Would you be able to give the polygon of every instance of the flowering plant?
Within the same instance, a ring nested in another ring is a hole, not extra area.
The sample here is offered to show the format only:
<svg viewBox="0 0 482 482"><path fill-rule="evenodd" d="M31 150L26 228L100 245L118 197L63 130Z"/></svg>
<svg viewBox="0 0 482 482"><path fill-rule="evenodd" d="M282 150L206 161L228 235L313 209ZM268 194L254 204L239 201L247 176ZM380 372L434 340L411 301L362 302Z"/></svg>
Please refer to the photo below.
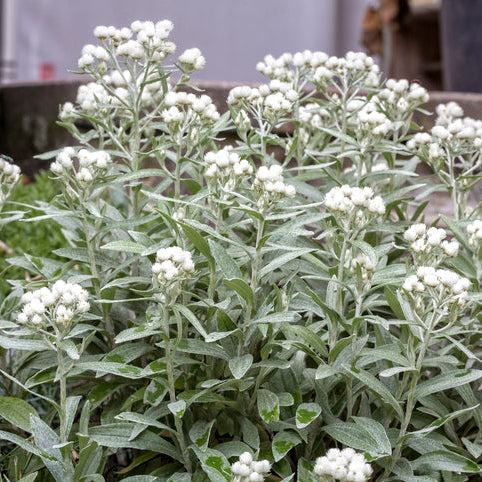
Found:
<svg viewBox="0 0 482 482"><path fill-rule="evenodd" d="M63 105L59 119L81 144L53 153L52 175L62 180L62 191L54 202L37 204L38 222L48 217L61 225L69 246L54 251L64 262L28 254L10 261L31 273L27 280L11 280L12 292L3 300L0 345L5 350L2 370L4 393L0 400L0 415L6 423L0 437L5 442L4 475L8 480L105 481L346 481L389 480L460 481L480 478L478 460L482 454L480 392L480 295L482 248L480 206L470 206L469 194L479 180L479 121L461 119L460 107L441 106L432 132L412 134L414 114L429 97L419 84L381 79L377 65L365 54L349 52L343 59L309 51L266 58L256 66L271 81L258 87L236 86L227 97L229 111L222 115L209 97L189 91L190 76L206 64L199 49L189 49L174 59L175 45L168 40L172 22L134 22L129 28L97 27L94 32L100 44L84 46L78 66L93 81L79 87L77 102ZM434 190L415 170L422 161L432 166L442 188L451 193L453 218L442 216L427 221L425 196ZM231 145L220 144L234 127L238 138Z"/></svg>

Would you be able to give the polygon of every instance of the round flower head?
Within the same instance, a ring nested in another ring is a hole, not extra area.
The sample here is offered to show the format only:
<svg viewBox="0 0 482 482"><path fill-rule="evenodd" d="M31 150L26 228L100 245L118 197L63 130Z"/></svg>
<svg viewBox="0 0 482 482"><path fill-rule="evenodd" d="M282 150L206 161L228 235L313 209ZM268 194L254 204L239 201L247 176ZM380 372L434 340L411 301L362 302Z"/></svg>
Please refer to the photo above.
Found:
<svg viewBox="0 0 482 482"><path fill-rule="evenodd" d="M344 482L363 482L368 481L372 473L372 468L366 461L363 455L356 453L352 448L346 448L342 450L336 449L330 449L325 456L319 457L316 461L314 469L314 474L320 482L326 482L334 480L338 480Z"/></svg>
<svg viewBox="0 0 482 482"><path fill-rule="evenodd" d="M473 248L479 249L482 244L482 220L476 220L467 226L466 230L469 236L469 243Z"/></svg>
<svg viewBox="0 0 482 482"><path fill-rule="evenodd" d="M239 460L232 464L231 469L233 477L233 482L262 482L270 471L271 467L267 460L258 461L254 460L252 455L248 452L240 454Z"/></svg>
<svg viewBox="0 0 482 482"><path fill-rule="evenodd" d="M428 228L424 223L411 225L404 233L404 239L409 242L409 247L411 251L416 265L424 264L436 266L443 262L447 257L456 257L460 247L459 243L455 240L445 240L447 234L445 230L433 227Z"/></svg>
<svg viewBox="0 0 482 482"><path fill-rule="evenodd" d="M284 198L291 198L295 196L296 192L295 187L284 183L283 178L283 168L278 165L273 165L269 167L265 166L261 166L256 173L255 179L253 185L253 189L258 199L258 206L262 209L266 209L275 202L279 201Z"/></svg>
<svg viewBox="0 0 482 482"><path fill-rule="evenodd" d="M8 159L4 156L2 159L0 156L0 183L1 181L0 189L0 209L1 209L6 200L10 195L12 191L19 181L21 174L20 169L17 165L10 163Z"/></svg>
<svg viewBox="0 0 482 482"><path fill-rule="evenodd" d="M87 291L77 284L67 283L60 279L50 288L45 287L31 292L26 292L22 298L24 305L22 312L18 314L17 319L19 323L29 325L33 327L45 327L49 325L54 324L61 330L70 325L76 315L86 313L90 308Z"/></svg>
<svg viewBox="0 0 482 482"><path fill-rule="evenodd" d="M431 266L420 266L415 274L408 276L405 280L402 287L402 293L414 302L417 309L424 309L424 298L432 305L445 310L447 314L451 313L454 321L456 318L456 314L461 311L464 307L468 297L468 291L471 284L469 280L452 271L443 269L437 269Z"/></svg>
<svg viewBox="0 0 482 482"><path fill-rule="evenodd" d="M227 146L219 151L210 151L203 157L206 164L204 175L210 185L219 183L224 190L233 190L236 185L244 178L253 173L253 169L250 163L246 159L241 160L239 155L233 151L232 146Z"/></svg>
<svg viewBox="0 0 482 482"><path fill-rule="evenodd" d="M103 176L112 162L110 155L105 151L90 151L86 149L80 149L77 154L73 148L67 147L62 150L57 156L55 161L50 166L52 172L57 175L62 177L67 180L69 179L77 182L80 187L84 189L88 188L95 180ZM77 165L74 164L74 160L77 160Z"/></svg>
<svg viewBox="0 0 482 482"><path fill-rule="evenodd" d="M152 271L154 278L154 285L160 288L165 293L174 294L178 291L180 283L191 277L195 268L190 252L182 250L180 247L174 246L175 247L163 248L157 251L155 262L152 266Z"/></svg>
<svg viewBox="0 0 482 482"><path fill-rule="evenodd" d="M373 190L368 187L361 188L357 187L351 187L347 185L333 187L325 196L325 208L332 213L340 226L346 231L353 225L357 227L362 227L375 218L384 215L386 209L383 199L379 196L375 196Z"/></svg>

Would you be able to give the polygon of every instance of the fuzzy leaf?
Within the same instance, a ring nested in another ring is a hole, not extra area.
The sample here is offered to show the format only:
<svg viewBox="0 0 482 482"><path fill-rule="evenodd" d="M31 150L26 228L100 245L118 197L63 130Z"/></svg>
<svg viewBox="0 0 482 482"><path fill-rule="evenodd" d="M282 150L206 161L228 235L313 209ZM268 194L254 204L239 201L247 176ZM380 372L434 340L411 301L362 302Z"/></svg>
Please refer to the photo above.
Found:
<svg viewBox="0 0 482 482"><path fill-rule="evenodd" d="M251 366L253 362L253 357L250 353L240 357L236 357L229 360L229 368L232 374L236 379L240 379L244 376Z"/></svg>
<svg viewBox="0 0 482 482"><path fill-rule="evenodd" d="M30 418L31 414L38 416L38 414L35 408L25 401L21 399L12 397L0 397L0 416L12 424L26 431L31 433Z"/></svg>
<svg viewBox="0 0 482 482"><path fill-rule="evenodd" d="M266 423L279 420L279 399L277 395L270 391L261 388L258 392L257 402L258 410L261 417Z"/></svg>
<svg viewBox="0 0 482 482"><path fill-rule="evenodd" d="M283 458L292 448L299 444L301 440L297 435L292 432L283 431L275 434L272 443L272 450L275 462L277 462Z"/></svg>
<svg viewBox="0 0 482 482"><path fill-rule="evenodd" d="M303 403L298 406L296 413L296 425L299 430L307 426L320 415L321 411L321 407L316 403Z"/></svg>
<svg viewBox="0 0 482 482"><path fill-rule="evenodd" d="M452 371L439 375L419 384L415 392L415 399L419 399L428 396L428 395L470 383L482 377L482 370L469 369L467 370L458 370Z"/></svg>

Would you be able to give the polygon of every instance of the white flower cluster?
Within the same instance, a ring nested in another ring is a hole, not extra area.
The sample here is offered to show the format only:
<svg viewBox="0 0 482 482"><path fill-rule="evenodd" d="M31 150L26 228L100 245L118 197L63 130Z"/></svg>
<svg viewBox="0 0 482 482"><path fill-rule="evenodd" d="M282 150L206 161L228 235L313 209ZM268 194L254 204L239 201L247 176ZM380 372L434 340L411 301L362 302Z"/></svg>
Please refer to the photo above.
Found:
<svg viewBox="0 0 482 482"><path fill-rule="evenodd" d="M415 260L417 264L422 264L439 265L444 259L444 257L456 257L460 247L459 243L455 240L449 241L445 239L447 235L445 230L433 227L429 228L423 223L411 225L404 233L404 238L409 244L409 246L414 255Z"/></svg>
<svg viewBox="0 0 482 482"><path fill-rule="evenodd" d="M476 220L467 226L466 230L469 235L469 244L477 249L482 245L482 220Z"/></svg>
<svg viewBox="0 0 482 482"><path fill-rule="evenodd" d="M206 95L197 96L191 93L169 91L164 98L165 109L161 113L161 117L171 130L175 130L185 127L192 121L203 121L209 123L217 122L220 116L210 97Z"/></svg>
<svg viewBox="0 0 482 482"><path fill-rule="evenodd" d="M398 80L392 79L388 79L384 88L376 95L376 101L381 105L383 109L391 114L391 117L397 118L409 111L424 103L428 102L429 96L428 91L417 83L409 84L408 80L404 79Z"/></svg>
<svg viewBox="0 0 482 482"><path fill-rule="evenodd" d="M361 272L362 280L365 284L365 286L369 286L369 283L375 271L376 267L369 257L362 253L359 253L356 257L352 259L351 263L350 270L353 275L356 275L358 266Z"/></svg>
<svg viewBox="0 0 482 482"><path fill-rule="evenodd" d="M372 473L372 468L366 461L364 456L350 448L346 448L342 450L333 448L328 450L326 456L317 458L314 469L314 473L320 481L335 480L346 482L363 482L368 481Z"/></svg>
<svg viewBox="0 0 482 482"><path fill-rule="evenodd" d="M77 92L76 102L82 111L88 115L97 116L101 115L105 116L108 114L109 110L108 106L114 102L112 97L103 86L95 82L91 82L80 86ZM73 115L73 111L70 105L62 109L61 117L67 114Z"/></svg>
<svg viewBox="0 0 482 482"><path fill-rule="evenodd" d="M327 109L315 103L309 103L303 106L300 106L299 111L299 118L304 124L309 126L314 129L317 129L326 126L326 120L329 120L331 116Z"/></svg>
<svg viewBox="0 0 482 482"><path fill-rule="evenodd" d="M232 464L231 469L233 477L233 482L263 482L266 475L270 472L271 468L270 464L267 460L255 461L249 452L245 452L240 455L239 460Z"/></svg>
<svg viewBox="0 0 482 482"><path fill-rule="evenodd" d="M71 176L84 188L90 185L96 179L102 176L112 162L110 155L105 151L89 151L83 148L76 154L72 147L66 147L58 154L55 161L51 164L50 168L55 175L62 176ZM78 165L75 169L74 162L75 157L78 159Z"/></svg>
<svg viewBox="0 0 482 482"><path fill-rule="evenodd" d="M467 293L471 284L469 280L452 271L443 269L438 269L428 266L420 266L416 274L408 276L405 280L402 289L407 293L426 293L440 307L447 304L449 307L455 305L462 309L467 299Z"/></svg>
<svg viewBox="0 0 482 482"><path fill-rule="evenodd" d="M6 200L9 196L13 189L19 181L21 174L20 168L16 165L9 162L5 158L0 158L0 181L1 185L0 192L0 209Z"/></svg>
<svg viewBox="0 0 482 482"><path fill-rule="evenodd" d="M347 185L332 188L326 195L324 201L326 209L332 212L342 228L348 232L352 223L359 227L366 225L372 218L385 214L386 208L383 199L379 196L375 196L373 190L368 187L360 188Z"/></svg>
<svg viewBox="0 0 482 482"><path fill-rule="evenodd" d="M173 24L170 20L165 20L154 23L150 21L141 21L137 20L132 23L130 29L126 27L118 29L112 26L99 26L94 29L94 35L106 45L114 51L117 56L125 58L127 60L138 61L142 60L148 56L155 62L160 62L170 55L174 53L176 47L174 43L166 40L173 28ZM84 69L93 65L94 58L101 60L96 54L96 50L91 49L94 46L89 46L87 51L82 50L82 56L79 60L79 68ZM136 40L130 39L136 32Z"/></svg>
<svg viewBox="0 0 482 482"><path fill-rule="evenodd" d="M363 82L366 87L376 87L379 83L379 69L372 59L362 52L348 52L344 58L330 56L323 52L306 50L295 54L285 53L276 58L271 55L265 56L263 61L258 63L256 67L258 71L269 78L284 81L292 81L296 76L296 70L300 71L306 79L325 86L336 77L358 82Z"/></svg>
<svg viewBox="0 0 482 482"><path fill-rule="evenodd" d="M155 263L153 264L152 269L153 274L161 287L168 288L173 284L179 281L189 278L194 271L194 262L193 264L191 253L183 250L180 247L174 246L175 247L163 248L157 251Z"/></svg>
<svg viewBox="0 0 482 482"><path fill-rule="evenodd" d="M285 184L283 180L283 168L278 165L273 165L269 167L262 166L257 170L253 184L253 189L258 197L258 206L263 209L269 206L274 202L281 200L283 198L291 198L295 196L296 190L294 186Z"/></svg>
<svg viewBox="0 0 482 482"><path fill-rule="evenodd" d="M51 289L45 287L32 292L26 292L22 297L22 302L24 305L22 312L18 314L17 319L20 324L27 324L39 327L46 326L48 322L53 323L59 327L64 327L68 325L77 314L88 312L90 308L87 291L77 284L66 283L62 280L55 282Z"/></svg>
<svg viewBox="0 0 482 482"><path fill-rule="evenodd" d="M472 172L480 166L482 162L480 156L482 152L482 121L467 117L463 118L463 109L453 101L447 104L439 104L436 109L438 116L434 125L429 133L417 133L407 144L407 148L422 158L426 159L434 165L436 170L440 169L441 164L451 156L467 156L466 163L460 166L465 174Z"/></svg>
<svg viewBox="0 0 482 482"><path fill-rule="evenodd" d="M208 181L220 181L226 190L232 190L238 183L241 179L253 173L253 166L245 159L240 159L239 155L233 151L233 146L227 146L218 151L210 151L203 157L207 167L204 174Z"/></svg>
<svg viewBox="0 0 482 482"><path fill-rule="evenodd" d="M294 103L298 100L299 96L290 83L282 82L278 80L274 80L269 85L263 84L257 88L253 88L248 86L239 86L232 89L229 93L227 101L231 106L251 111L253 115L262 117L274 125L289 114L292 110Z"/></svg>
<svg viewBox="0 0 482 482"><path fill-rule="evenodd" d="M195 71L200 70L205 66L205 59L201 52L198 48L191 48L184 51L179 57L179 62L184 72L189 74Z"/></svg>
<svg viewBox="0 0 482 482"><path fill-rule="evenodd" d="M386 136L394 128L393 124L385 114L379 110L376 104L372 102L368 102L355 112L357 113L350 118L350 123L354 125L357 137L360 143L365 147L372 144L374 142L374 138L380 138Z"/></svg>

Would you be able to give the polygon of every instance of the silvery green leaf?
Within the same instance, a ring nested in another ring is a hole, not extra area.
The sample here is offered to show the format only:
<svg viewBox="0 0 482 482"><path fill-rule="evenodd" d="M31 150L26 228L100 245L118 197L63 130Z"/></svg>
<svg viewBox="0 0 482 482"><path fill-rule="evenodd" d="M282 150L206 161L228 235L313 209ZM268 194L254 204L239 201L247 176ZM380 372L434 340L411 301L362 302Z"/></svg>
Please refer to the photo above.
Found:
<svg viewBox="0 0 482 482"><path fill-rule="evenodd" d="M349 368L345 366L344 368L368 387L375 395L378 398L385 404L391 407L401 419L404 416L400 405L388 388L379 380L367 371L356 368Z"/></svg>
<svg viewBox="0 0 482 482"><path fill-rule="evenodd" d="M66 398L65 419L66 417L65 424L65 435L67 439L68 439L77 411L78 406L82 397L80 396L71 396Z"/></svg>
<svg viewBox="0 0 482 482"><path fill-rule="evenodd" d="M260 440L258 430L256 426L248 418L244 417L241 420L241 425L243 436L243 441L253 448L253 449L258 450L260 446Z"/></svg>
<svg viewBox="0 0 482 482"><path fill-rule="evenodd" d="M286 431L282 431L275 434L272 443L272 450L274 458L276 462L280 460L294 447L302 441L295 433Z"/></svg>
<svg viewBox="0 0 482 482"><path fill-rule="evenodd" d="M250 353L240 357L236 357L229 360L229 368L232 374L236 379L240 379L244 376L251 366L253 362L253 357Z"/></svg>
<svg viewBox="0 0 482 482"><path fill-rule="evenodd" d="M268 274L283 266L289 262L304 255L316 251L312 248L299 248L288 252L280 256L276 256L275 259L263 267L259 272L259 278L261 279Z"/></svg>
<svg viewBox="0 0 482 482"><path fill-rule="evenodd" d="M231 467L226 457L220 452L209 448L202 452L195 444L192 449L200 461L203 470L208 476L210 481L215 482L231 482L232 479L231 474Z"/></svg>
<svg viewBox="0 0 482 482"><path fill-rule="evenodd" d="M423 467L437 472L444 471L460 473L460 472L467 473L481 473L481 468L474 462L454 452L446 450L442 450L424 454L411 463L415 470Z"/></svg>
<svg viewBox="0 0 482 482"><path fill-rule="evenodd" d="M182 314L189 322L198 332L202 336L205 338L207 337L207 332L202 324L191 310L187 307L180 304L173 304L172 309Z"/></svg>
<svg viewBox="0 0 482 482"><path fill-rule="evenodd" d="M38 472L34 472L18 480L18 482L33 482L35 481L38 474Z"/></svg>
<svg viewBox="0 0 482 482"><path fill-rule="evenodd" d="M191 440L200 450L204 452L208 447L211 430L215 422L215 420L210 421L212 422L198 421L193 425L189 431L189 436Z"/></svg>
<svg viewBox="0 0 482 482"><path fill-rule="evenodd" d="M174 416L178 418L182 418L185 412L186 406L186 401L184 400L178 400L178 401L167 404L170 411Z"/></svg>
<svg viewBox="0 0 482 482"><path fill-rule="evenodd" d="M223 281L226 285L232 289L249 305L247 306L252 306L254 296L252 291L250 287L246 282L241 279L232 278L230 279L224 279Z"/></svg>
<svg viewBox="0 0 482 482"><path fill-rule="evenodd" d="M42 340L32 340L16 338L12 338L0 335L0 347L7 349L22 350L33 351L37 351L52 350L53 348L48 345Z"/></svg>
<svg viewBox="0 0 482 482"><path fill-rule="evenodd" d="M226 249L224 248L218 243L211 239L208 240L210 248L212 254L215 260L217 266L221 271L226 279L242 279L243 275L242 275L241 271L233 259L228 253Z"/></svg>
<svg viewBox="0 0 482 482"><path fill-rule="evenodd" d="M193 338L191 339L184 339L180 340L177 346L177 350L189 353L196 354L211 356L216 358L220 358L226 360L230 360L227 354L222 347L214 343L208 343L198 339Z"/></svg>
<svg viewBox="0 0 482 482"><path fill-rule="evenodd" d="M64 482L67 467L65 467L61 451L55 447L60 441L58 435L44 422L36 415L31 414L30 419L30 423L35 442L35 444L43 451L49 455L49 459L41 456L42 460L48 469L57 482Z"/></svg>
<svg viewBox="0 0 482 482"><path fill-rule="evenodd" d="M280 405L278 396L272 392L264 389L260 389L257 393L257 401L258 411L262 419L267 423L279 420L279 405Z"/></svg>
<svg viewBox="0 0 482 482"><path fill-rule="evenodd" d="M24 400L12 397L0 397L0 417L3 418L12 424L27 432L31 432L30 419L31 414L38 416L36 409Z"/></svg>
<svg viewBox="0 0 482 482"><path fill-rule="evenodd" d="M113 448L131 448L152 451L165 454L174 459L180 461L182 458L173 445L155 434L148 429L144 431L134 440L129 440L134 426L132 423L110 423L89 428L89 436L91 440L95 441L98 445Z"/></svg>
<svg viewBox="0 0 482 482"><path fill-rule="evenodd" d="M123 363L97 361L99 362L80 362L75 365L76 370L81 372L83 371L90 370L96 372L96 378L100 377L107 373L127 378L138 379L142 373L142 369L131 365L127 365Z"/></svg>
<svg viewBox="0 0 482 482"><path fill-rule="evenodd" d="M63 339L65 340L57 341L57 346L63 350L72 360L78 360L80 357L80 355L76 345L72 340L68 339Z"/></svg>
<svg viewBox="0 0 482 482"><path fill-rule="evenodd" d="M320 364L316 370L315 377L315 379L322 379L335 375L340 372L339 371L339 370L329 365L326 365Z"/></svg>
<svg viewBox="0 0 482 482"><path fill-rule="evenodd" d="M357 424L349 422L340 422L325 426L321 429L324 431L335 440L346 446L357 450L361 450L369 453L373 457L379 457L389 455L391 454L391 448L388 452L384 450L384 448L379 446L377 439L373 437L369 430L361 424Z"/></svg>
<svg viewBox="0 0 482 482"><path fill-rule="evenodd" d="M482 377L482 370L469 369L467 370L454 370L434 377L419 384L415 391L415 399L422 398L431 394L443 391L448 389L453 388L470 383L479 379Z"/></svg>
<svg viewBox="0 0 482 482"><path fill-rule="evenodd" d="M282 392L277 394L277 396L279 400L279 406L287 407L288 406L292 406L294 403L294 399L292 394L288 392Z"/></svg>
<svg viewBox="0 0 482 482"><path fill-rule="evenodd" d="M417 369L414 367L393 367L388 369L382 370L379 374L380 377L390 377L394 375L398 375L399 373L410 372L417 372Z"/></svg>
<svg viewBox="0 0 482 482"><path fill-rule="evenodd" d="M296 424L297 428L301 429L307 426L320 415L321 411L321 407L316 403L302 403L297 407L296 414Z"/></svg>
<svg viewBox="0 0 482 482"><path fill-rule="evenodd" d="M155 419L144 414L137 413L133 412L123 412L113 417L117 420L131 422L138 424L149 426L153 426L162 430L167 430L175 434L177 431L167 425L162 423Z"/></svg>

